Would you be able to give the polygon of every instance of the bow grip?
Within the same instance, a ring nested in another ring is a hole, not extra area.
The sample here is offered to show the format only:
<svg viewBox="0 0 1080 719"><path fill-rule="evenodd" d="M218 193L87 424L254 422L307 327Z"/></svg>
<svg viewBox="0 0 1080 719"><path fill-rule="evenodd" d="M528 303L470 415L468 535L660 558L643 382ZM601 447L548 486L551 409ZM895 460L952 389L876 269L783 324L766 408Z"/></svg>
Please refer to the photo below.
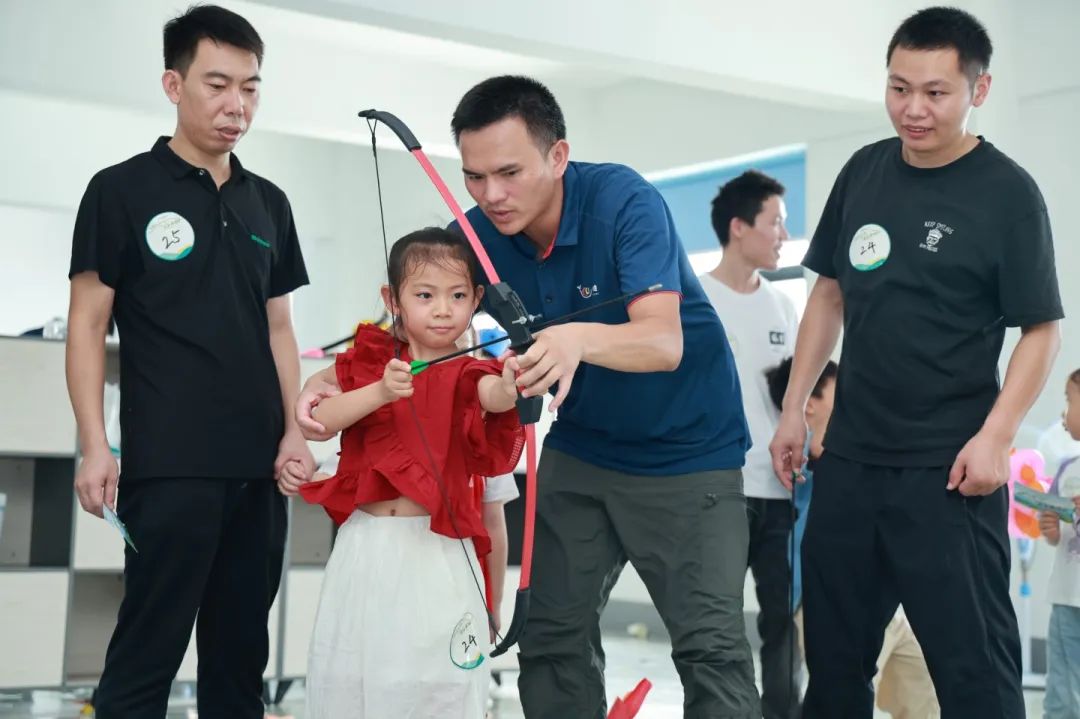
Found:
<svg viewBox="0 0 1080 719"><path fill-rule="evenodd" d="M541 416L543 408L543 396L523 397L519 393L516 405L521 425L534 424L538 422Z"/></svg>

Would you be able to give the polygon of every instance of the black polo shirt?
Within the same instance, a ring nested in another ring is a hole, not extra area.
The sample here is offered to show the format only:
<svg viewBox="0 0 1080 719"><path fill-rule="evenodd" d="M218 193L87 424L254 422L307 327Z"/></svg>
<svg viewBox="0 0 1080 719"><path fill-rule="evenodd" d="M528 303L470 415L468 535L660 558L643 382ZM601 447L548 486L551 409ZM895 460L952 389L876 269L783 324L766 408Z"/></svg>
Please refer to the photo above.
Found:
<svg viewBox="0 0 1080 719"><path fill-rule="evenodd" d="M829 451L855 461L888 466L947 466L983 424L999 393L998 364L1006 326L1028 326L1063 318L1046 205L1034 180L1019 166L984 139L974 150L946 166L920 170L902 159L900 140L893 138L864 147L851 158L836 181L803 263L811 270L838 280L844 300L844 338L833 413L824 442Z"/></svg>
<svg viewBox="0 0 1080 719"><path fill-rule="evenodd" d="M115 290L114 313L120 336L122 467L124 480L152 477L269 477L285 426L280 386L270 346L266 301L307 284L307 275L288 199L278 187L247 170L231 155L231 178L218 190L209 172L191 165L175 154L162 136L150 151L99 172L89 182L77 215L69 276L86 271L96 271L102 282Z"/></svg>

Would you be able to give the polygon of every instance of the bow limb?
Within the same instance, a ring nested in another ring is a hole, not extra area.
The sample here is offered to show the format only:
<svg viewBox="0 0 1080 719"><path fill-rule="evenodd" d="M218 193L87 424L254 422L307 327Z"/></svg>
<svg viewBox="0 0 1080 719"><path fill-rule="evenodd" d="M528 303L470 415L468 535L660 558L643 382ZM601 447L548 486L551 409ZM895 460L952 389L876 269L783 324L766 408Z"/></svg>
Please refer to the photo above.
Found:
<svg viewBox="0 0 1080 719"><path fill-rule="evenodd" d="M513 350L524 352L533 341L529 327L536 318L529 314L520 298L507 284L501 281L473 226L441 177L424 152L421 145L407 125L391 113L372 109L360 112L359 116L368 120L374 142L374 122L381 122L392 130L418 162L450 210L473 250L490 284L487 296L493 317L508 334ZM501 655L516 643L524 629L530 603L530 590L536 501L536 446L535 425L542 411L542 397L521 398L519 394L517 408L521 422L525 426L527 476L520 580L511 624L506 634L491 653L493 657Z"/></svg>

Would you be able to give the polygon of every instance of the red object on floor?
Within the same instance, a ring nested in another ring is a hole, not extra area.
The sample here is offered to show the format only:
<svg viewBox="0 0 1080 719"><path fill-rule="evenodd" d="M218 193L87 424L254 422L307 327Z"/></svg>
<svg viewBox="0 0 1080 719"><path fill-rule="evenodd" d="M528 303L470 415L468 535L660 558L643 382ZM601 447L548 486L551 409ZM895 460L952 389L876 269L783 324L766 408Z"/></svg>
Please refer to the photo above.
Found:
<svg viewBox="0 0 1080 719"><path fill-rule="evenodd" d="M632 719L636 716L644 701L647 694L652 687L651 682L647 679L642 679L634 689L628 694L621 698L617 698L612 707L608 715L608 719Z"/></svg>

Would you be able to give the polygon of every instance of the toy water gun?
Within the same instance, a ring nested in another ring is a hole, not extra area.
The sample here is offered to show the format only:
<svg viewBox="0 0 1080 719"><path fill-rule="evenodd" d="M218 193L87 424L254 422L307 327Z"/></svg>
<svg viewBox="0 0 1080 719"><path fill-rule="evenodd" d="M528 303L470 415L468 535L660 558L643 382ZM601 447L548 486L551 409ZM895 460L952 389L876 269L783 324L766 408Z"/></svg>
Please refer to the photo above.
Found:
<svg viewBox="0 0 1080 719"><path fill-rule="evenodd" d="M1075 522L1075 505L1071 499L1038 491L1022 485L1016 485L1014 489L1014 497L1017 503L1039 512L1052 512L1056 514L1064 521L1071 523Z"/></svg>

